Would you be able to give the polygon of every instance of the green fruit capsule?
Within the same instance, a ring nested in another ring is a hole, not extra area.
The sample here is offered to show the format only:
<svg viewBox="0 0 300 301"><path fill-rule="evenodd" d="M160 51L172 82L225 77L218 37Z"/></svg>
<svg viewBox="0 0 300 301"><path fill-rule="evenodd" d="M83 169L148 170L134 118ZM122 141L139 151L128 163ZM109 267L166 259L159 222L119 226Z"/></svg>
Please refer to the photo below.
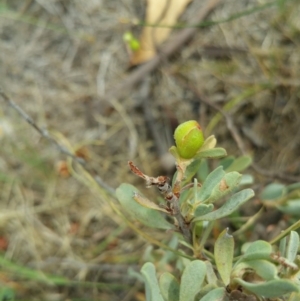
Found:
<svg viewBox="0 0 300 301"><path fill-rule="evenodd" d="M203 145L204 141L203 133L201 127L198 123L197 121L193 120L182 123L176 129L174 133L175 142L177 147L177 150L180 156L185 159L190 159L195 156L195 155L202 145Z"/></svg>

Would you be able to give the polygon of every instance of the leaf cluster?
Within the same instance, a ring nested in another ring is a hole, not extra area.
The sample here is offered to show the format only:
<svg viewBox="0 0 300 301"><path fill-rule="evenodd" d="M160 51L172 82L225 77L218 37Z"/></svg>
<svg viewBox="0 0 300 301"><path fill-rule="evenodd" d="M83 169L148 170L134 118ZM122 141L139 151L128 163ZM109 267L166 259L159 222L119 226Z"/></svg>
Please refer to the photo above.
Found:
<svg viewBox="0 0 300 301"><path fill-rule="evenodd" d="M251 178L242 176L239 172L251 164L251 158L246 156L238 158L230 157L223 159L215 170L209 172L207 166L207 160L226 156L226 150L216 147L216 139L210 135L192 159L185 159L180 156L175 146L171 147L170 152L175 157L177 170L172 179L172 184L165 189L159 181L162 177L155 178L147 176L138 170L138 175L152 185L157 185L160 191L164 192L165 204L158 204L144 196L133 186L129 184L121 184L117 190L117 196L122 206L132 218L149 227L166 230L171 230L182 233L181 243L193 251L193 260L184 259L184 267L179 281L175 276L168 272L164 273L157 279L155 266L150 262L145 263L141 270L145 284L147 301L188 301L245 300L249 301L262 300L300 300L300 284L299 280L300 258L298 254L299 244L299 236L294 227L280 236L276 241L280 241L279 249L274 248L271 243L260 240L245 244L240 251L236 250L234 238L226 229L220 234L214 244L214 252L210 253L205 246L215 221L231 215L243 204L254 196L253 190L248 188L240 190L242 186L252 182ZM291 206L297 206L299 184L287 186L273 184L267 187L261 194L262 200L272 200L281 211L290 210ZM186 234L186 230L191 234L191 238ZM202 179L202 184L198 183L198 179ZM181 260L180 255L177 260Z"/></svg>

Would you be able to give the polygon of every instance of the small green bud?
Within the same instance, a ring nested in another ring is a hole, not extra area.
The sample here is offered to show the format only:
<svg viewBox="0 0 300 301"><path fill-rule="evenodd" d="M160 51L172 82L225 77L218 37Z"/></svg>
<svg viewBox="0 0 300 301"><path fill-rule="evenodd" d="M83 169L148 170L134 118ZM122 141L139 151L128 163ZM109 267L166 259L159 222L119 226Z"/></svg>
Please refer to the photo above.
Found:
<svg viewBox="0 0 300 301"><path fill-rule="evenodd" d="M136 39L132 33L127 31L127 32L124 33L123 38L123 39L131 50L134 51L136 51L140 49L140 42Z"/></svg>
<svg viewBox="0 0 300 301"><path fill-rule="evenodd" d="M185 159L190 159L195 156L195 155L200 148L203 144L204 142L204 138L202 130L200 125L195 120L191 120L183 123L179 125L176 129L174 133L175 142L177 147L177 150L180 156Z"/></svg>

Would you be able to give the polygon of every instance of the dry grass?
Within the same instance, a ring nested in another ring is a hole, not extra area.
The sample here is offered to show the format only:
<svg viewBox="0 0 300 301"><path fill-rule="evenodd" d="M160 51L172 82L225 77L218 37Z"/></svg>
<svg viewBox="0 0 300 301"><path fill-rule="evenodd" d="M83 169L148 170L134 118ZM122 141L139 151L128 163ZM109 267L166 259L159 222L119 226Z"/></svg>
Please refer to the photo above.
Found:
<svg viewBox="0 0 300 301"><path fill-rule="evenodd" d="M198 88L209 99L230 112L254 160L263 168L300 177L299 149L300 145L300 73L300 4L296 1L286 1L281 9L275 5L231 22L222 23L200 30L193 40L169 61L164 63L149 79L151 92L148 96L147 109L154 121L160 145L154 140L141 105L143 89L138 87L125 98L109 100L111 109L103 113L91 109L88 103L95 102L128 75L128 56L121 37L127 29L140 33L141 28L132 26L129 21L143 18L145 8L143 3L130 0L120 1L61 1L29 0L25 1L0 1L0 86L42 126L47 126L61 143L74 150L81 149L105 182L114 188L123 182L141 185L140 181L128 172L127 161L133 159L145 173L155 175L165 171L161 166L160 160L172 143L171 133L179 122L189 119L200 119L203 127L217 136L219 144L236 156L239 152L222 118L218 119L214 110L201 102L181 81ZM0 280L5 287L12 287L19 298L35 300L144 300L135 279L127 277L127 268L141 262L147 243L132 233L124 222L111 208L110 203L116 204L112 197L93 185L79 172L80 179L60 175L57 170L58 162L66 159L54 147L35 133L11 108L1 105L0 118L0 136L1 142L0 171L0 232L3 242L1 259L5 267L0 274ZM214 20L222 20L235 13L250 8L264 1L224 1L210 17ZM183 20L188 20L198 8L200 2L194 1L183 16ZM269 180L256 173L262 184ZM154 238L163 239L164 233L153 234ZM10 260L17 265L12 267L4 260ZM31 274L27 267L40 271ZM46 275L58 276L46 279Z"/></svg>

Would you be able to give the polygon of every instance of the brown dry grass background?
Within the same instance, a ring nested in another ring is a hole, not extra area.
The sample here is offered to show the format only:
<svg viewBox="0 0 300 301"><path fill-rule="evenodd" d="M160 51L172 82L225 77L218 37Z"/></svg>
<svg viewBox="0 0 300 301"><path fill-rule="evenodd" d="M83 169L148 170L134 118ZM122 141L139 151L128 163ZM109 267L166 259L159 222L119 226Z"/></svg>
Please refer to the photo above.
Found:
<svg viewBox="0 0 300 301"><path fill-rule="evenodd" d="M275 177L267 177L262 173L253 172L257 192L266 184L275 181L278 173L282 174L281 181L291 183L289 177L300 178L300 84L300 1L281 1L265 9L234 20L199 29L193 39L132 90L117 99L102 99L135 70L129 68L129 57L122 38L125 31L129 30L138 35L142 27L131 24L135 20L143 20L146 7L144 1L123 0L89 1L38 0L16 1L0 1L0 85L11 98L32 116L39 126L48 128L57 140L71 150L80 150L105 183L115 189L123 181L143 187L141 181L128 172L127 161L132 160L150 176L171 172L167 150L173 144L172 133L178 123L191 119L197 119L209 134L215 134L220 145L233 155L241 154L222 117L217 120L215 109L201 101L199 94L229 113L249 153L260 168L274 173ZM67 160L53 145L39 135L9 107L1 101L0 122L1 155L0 160L0 230L1 264L0 279L1 287L12 287L19 300L144 300L141 284L133 278L128 278L127 267L135 269L146 260L149 243L132 232L121 218L113 212L109 204L117 202L102 189L96 188L80 169L74 170L74 177L63 176L58 170ZM223 20L241 11L266 3L265 1L225 0L209 16L209 20ZM188 22L204 3L195 0L182 15L181 22ZM162 241L166 234L144 230ZM46 275L64 277L47 280ZM36 271L31 274L26 268Z"/></svg>

